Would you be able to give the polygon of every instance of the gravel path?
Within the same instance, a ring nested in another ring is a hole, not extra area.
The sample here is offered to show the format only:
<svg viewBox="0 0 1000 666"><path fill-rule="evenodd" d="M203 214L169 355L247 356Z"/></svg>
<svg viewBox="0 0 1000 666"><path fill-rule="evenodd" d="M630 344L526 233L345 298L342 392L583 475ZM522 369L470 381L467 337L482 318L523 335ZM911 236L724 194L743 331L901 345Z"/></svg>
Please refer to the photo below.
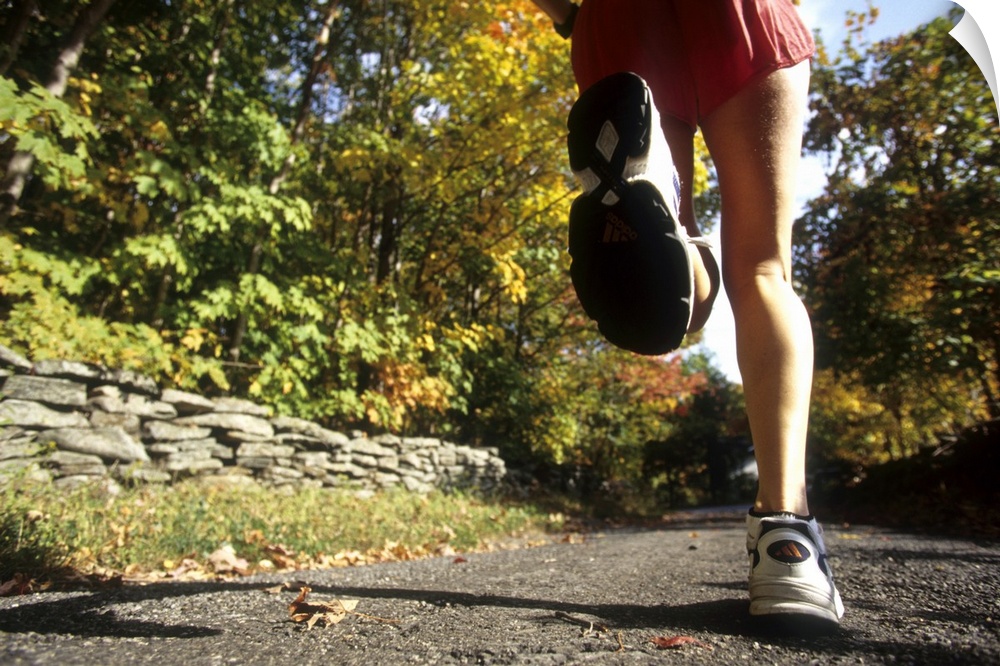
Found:
<svg viewBox="0 0 1000 666"><path fill-rule="evenodd" d="M917 535L875 528L827 526L827 541L848 614L839 634L810 638L758 635L747 619L742 525L738 519L655 531L617 531L537 548L212 583L164 583L90 591L45 593L0 599L0 664L127 664L146 662L168 665L229 664L803 664L1000 664L1000 543ZM358 600L357 608L336 625L307 628L290 620L288 608L302 582L313 589L306 601ZM652 638L693 637L677 649L659 649ZM279 582L289 584L279 593L265 591Z"/></svg>

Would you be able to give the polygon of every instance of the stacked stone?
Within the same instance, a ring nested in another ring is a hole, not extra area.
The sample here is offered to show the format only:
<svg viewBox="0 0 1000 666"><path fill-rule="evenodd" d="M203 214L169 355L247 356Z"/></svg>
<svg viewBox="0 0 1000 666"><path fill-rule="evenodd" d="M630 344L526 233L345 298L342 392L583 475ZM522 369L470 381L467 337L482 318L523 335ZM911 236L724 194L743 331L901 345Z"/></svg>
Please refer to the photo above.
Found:
<svg viewBox="0 0 1000 666"><path fill-rule="evenodd" d="M134 373L73 361L28 361L0 345L0 482L18 472L64 485L109 478L134 482L168 482L187 477L207 477L232 482L255 481L275 486L352 487L370 492L399 486L422 494L434 489L478 488L488 490L497 487L507 472L496 450L461 446L433 438L409 438L386 435L369 438L357 431L349 436L297 417L271 416L267 409L253 402L231 398L208 398L189 392L159 388L151 379Z"/></svg>
<svg viewBox="0 0 1000 666"><path fill-rule="evenodd" d="M108 464L116 469L150 461L149 455L135 437L140 425L141 416L159 412L160 406L150 397L158 391L155 383L135 373L115 371L89 364L59 361L41 361L32 365L3 348L0 360L16 371L29 371L33 374L14 374L5 369L2 393L5 399L0 404L0 473L22 470L39 479L50 478L63 485L98 479L109 475ZM116 392L119 397L117 408L110 406L101 408L96 405L110 402L109 395ZM122 387L128 391L128 400L120 398ZM88 383L98 386L92 394L88 394Z"/></svg>

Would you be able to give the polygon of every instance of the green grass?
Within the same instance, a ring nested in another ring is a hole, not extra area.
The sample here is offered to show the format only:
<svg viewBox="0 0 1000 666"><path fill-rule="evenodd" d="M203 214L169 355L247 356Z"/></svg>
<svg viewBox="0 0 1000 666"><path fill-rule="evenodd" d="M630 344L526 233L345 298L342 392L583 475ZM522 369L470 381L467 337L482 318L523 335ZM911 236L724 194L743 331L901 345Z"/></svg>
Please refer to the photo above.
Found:
<svg viewBox="0 0 1000 666"><path fill-rule="evenodd" d="M549 514L540 507L465 494L432 493L426 497L400 491L380 493L363 500L350 491L325 489L280 490L254 485L237 487L190 482L169 486L142 486L111 494L96 485L58 491L50 485L15 480L0 488L0 583L18 574L35 578L56 577L68 571L150 572L168 569L184 558L205 563L207 556L227 543L256 570L263 560L276 560L275 549L290 556L302 567L329 565L337 554L350 553L350 562L409 558L444 552L465 552L489 548L494 543L562 528L562 516Z"/></svg>

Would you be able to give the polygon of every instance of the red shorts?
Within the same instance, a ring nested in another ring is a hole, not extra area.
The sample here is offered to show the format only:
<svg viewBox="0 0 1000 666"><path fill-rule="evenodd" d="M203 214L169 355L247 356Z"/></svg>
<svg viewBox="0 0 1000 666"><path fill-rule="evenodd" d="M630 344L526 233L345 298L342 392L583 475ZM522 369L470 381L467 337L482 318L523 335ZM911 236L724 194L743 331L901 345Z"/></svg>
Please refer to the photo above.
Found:
<svg viewBox="0 0 1000 666"><path fill-rule="evenodd" d="M815 51L813 38L790 0L584 0L576 18L572 39L572 63L577 82L581 91L607 75L621 71L633 71L647 80L659 112L679 119L694 128L704 118L737 93L752 79L809 59Z"/></svg>

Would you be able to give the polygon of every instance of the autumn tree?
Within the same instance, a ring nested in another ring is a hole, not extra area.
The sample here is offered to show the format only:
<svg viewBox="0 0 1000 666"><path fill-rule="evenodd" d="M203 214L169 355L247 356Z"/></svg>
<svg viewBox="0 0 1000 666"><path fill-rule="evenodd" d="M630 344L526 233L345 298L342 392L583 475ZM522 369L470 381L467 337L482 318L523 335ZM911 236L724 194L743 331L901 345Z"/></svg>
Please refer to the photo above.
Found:
<svg viewBox="0 0 1000 666"><path fill-rule="evenodd" d="M892 426L878 426L886 438L876 438L884 456L907 455L935 433L1000 414L1000 218L997 211L1000 188L1000 152L996 108L985 79L967 52L948 33L960 14L956 11L902 36L860 48L851 40L839 59L821 61L813 76L813 114L806 137L806 149L827 158L831 170L824 193L812 201L796 229L796 269L815 326L818 368L829 370L851 397L842 404L858 406L851 418L862 420L885 417ZM870 17L853 15L850 20L858 33ZM814 427L814 438L831 434ZM833 420L813 418L816 424Z"/></svg>
<svg viewBox="0 0 1000 666"><path fill-rule="evenodd" d="M153 372L181 387L254 397L281 411L342 426L448 436L463 441L503 446L509 456L588 464L604 475L638 475L640 445L670 428L669 415L704 379L675 358L649 360L608 350L580 309L567 276L566 219L575 188L565 160L565 119L575 95L568 46L528 0L457 3L450 0L272 0L250 3L147 0L111 4L91 28L61 97L44 90L54 62L82 13L103 3L17 1L0 9L0 33L13 37L0 56L0 157L28 152L34 161L15 210L0 233L0 341L38 358L57 355L123 364Z"/></svg>
<svg viewBox="0 0 1000 666"><path fill-rule="evenodd" d="M751 501L756 479L741 474L742 468L752 457L752 445L741 387L729 382L716 368L702 367L700 372L691 374L701 379L690 392L680 395L674 392L673 399L678 400L676 408L669 410L670 417L661 426L659 436L646 440L642 454L642 474L651 489L666 506L679 507L711 501L715 505ZM704 359L692 359L694 367L704 366Z"/></svg>

